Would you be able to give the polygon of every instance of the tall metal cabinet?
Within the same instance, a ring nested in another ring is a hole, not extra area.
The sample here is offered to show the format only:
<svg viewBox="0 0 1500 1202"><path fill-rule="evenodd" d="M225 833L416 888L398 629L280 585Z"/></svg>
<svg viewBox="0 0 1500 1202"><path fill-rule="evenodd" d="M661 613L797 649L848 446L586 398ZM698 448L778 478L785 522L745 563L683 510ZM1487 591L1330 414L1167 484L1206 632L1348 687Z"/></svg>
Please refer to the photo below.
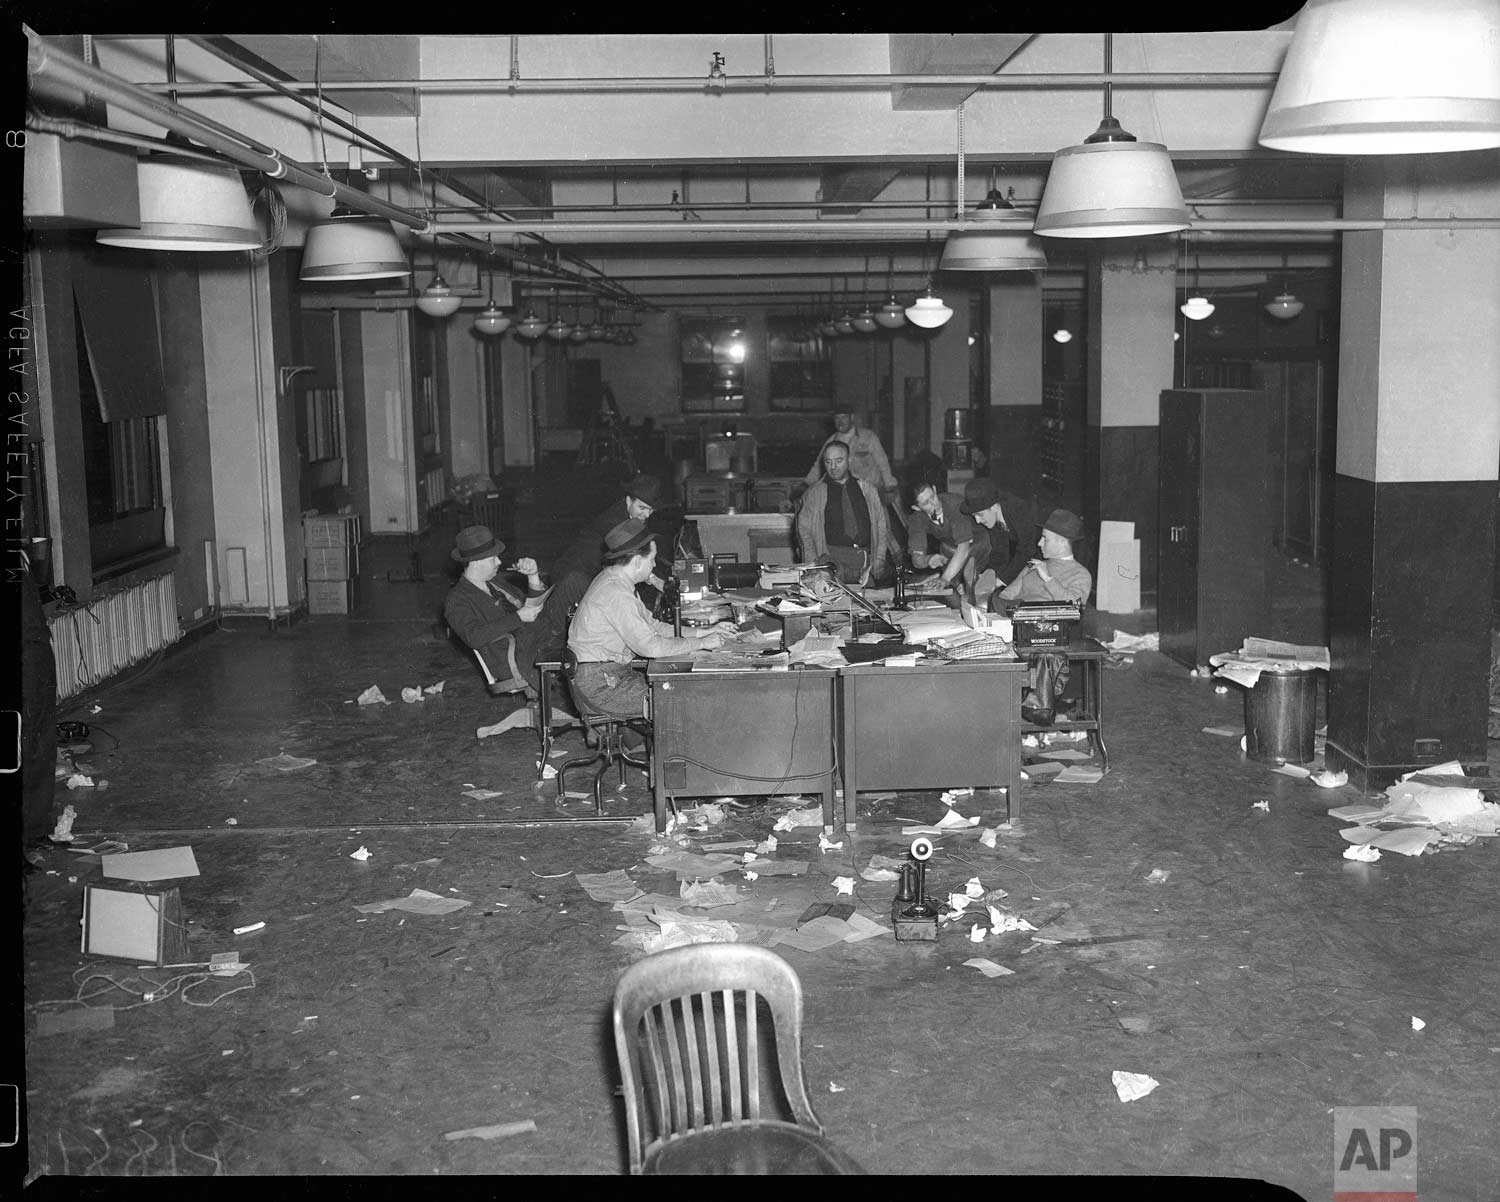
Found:
<svg viewBox="0 0 1500 1202"><path fill-rule="evenodd" d="M1165 389L1160 396L1160 487L1158 525L1158 625L1161 651L1186 666L1204 665L1213 653L1238 649L1246 635L1273 636L1269 628L1269 572L1273 533L1267 397L1260 391L1233 389Z"/></svg>

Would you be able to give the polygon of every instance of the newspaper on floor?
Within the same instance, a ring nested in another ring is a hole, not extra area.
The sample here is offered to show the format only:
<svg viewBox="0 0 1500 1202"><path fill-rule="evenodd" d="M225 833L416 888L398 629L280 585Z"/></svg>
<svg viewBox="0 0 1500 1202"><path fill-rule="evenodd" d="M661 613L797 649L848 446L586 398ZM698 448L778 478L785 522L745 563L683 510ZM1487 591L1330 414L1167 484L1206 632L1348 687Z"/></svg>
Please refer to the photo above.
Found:
<svg viewBox="0 0 1500 1202"><path fill-rule="evenodd" d="M1328 647L1305 646L1246 636L1239 651L1217 653L1209 657L1209 663L1216 668L1214 675L1229 679L1248 688L1254 688L1262 671L1273 670L1283 671L1311 669L1329 670L1331 661Z"/></svg>

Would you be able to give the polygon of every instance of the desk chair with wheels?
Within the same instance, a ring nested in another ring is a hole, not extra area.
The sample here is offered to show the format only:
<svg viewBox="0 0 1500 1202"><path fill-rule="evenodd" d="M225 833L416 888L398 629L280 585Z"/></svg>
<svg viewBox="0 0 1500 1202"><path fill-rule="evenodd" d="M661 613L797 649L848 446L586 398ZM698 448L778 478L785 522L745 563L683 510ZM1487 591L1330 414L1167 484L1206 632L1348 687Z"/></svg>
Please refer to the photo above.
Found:
<svg viewBox="0 0 1500 1202"><path fill-rule="evenodd" d="M593 792L596 814L603 815L602 782L604 774L612 764L618 764L621 789L626 785L626 765L633 766L650 776L650 753L651 725L645 718L621 718L598 709L574 685L578 662L571 648L564 647L561 652L562 673L585 730L585 738L593 741L594 753L591 757L568 760L559 769L556 777L558 797L565 793L565 778L569 770L599 763L593 779ZM624 746L624 737L629 730L645 736L644 759L639 758Z"/></svg>
<svg viewBox="0 0 1500 1202"><path fill-rule="evenodd" d="M791 966L774 952L754 944L693 944L650 955L629 967L618 981L613 1000L613 1031L625 1099L630 1173L635 1174L860 1174L865 1170L826 1139L808 1096L803 1074L801 1036L803 1005L800 981Z"/></svg>

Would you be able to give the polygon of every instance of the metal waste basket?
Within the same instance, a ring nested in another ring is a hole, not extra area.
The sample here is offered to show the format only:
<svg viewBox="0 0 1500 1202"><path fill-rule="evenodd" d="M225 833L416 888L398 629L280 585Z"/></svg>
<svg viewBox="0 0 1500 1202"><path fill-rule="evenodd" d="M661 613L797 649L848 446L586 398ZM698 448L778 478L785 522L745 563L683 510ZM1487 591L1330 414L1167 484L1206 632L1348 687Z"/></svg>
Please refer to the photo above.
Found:
<svg viewBox="0 0 1500 1202"><path fill-rule="evenodd" d="M1255 686L1245 691L1246 754L1252 759L1282 763L1305 763L1313 759L1316 710L1316 669L1263 669Z"/></svg>

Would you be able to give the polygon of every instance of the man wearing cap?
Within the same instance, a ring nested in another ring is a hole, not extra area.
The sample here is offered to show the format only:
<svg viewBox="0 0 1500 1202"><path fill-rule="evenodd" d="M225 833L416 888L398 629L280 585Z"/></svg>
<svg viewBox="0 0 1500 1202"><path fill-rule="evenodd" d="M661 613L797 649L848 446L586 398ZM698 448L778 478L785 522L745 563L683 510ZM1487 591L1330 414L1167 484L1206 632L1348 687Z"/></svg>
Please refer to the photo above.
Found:
<svg viewBox="0 0 1500 1202"><path fill-rule="evenodd" d="M919 569L940 569L939 584L946 588L960 580L972 601L975 581L988 565L990 554L989 532L962 511L962 498L950 493L939 493L931 483L922 482L917 487L914 510L907 519L908 551L913 567ZM939 550L929 551L934 541Z"/></svg>
<svg viewBox="0 0 1500 1202"><path fill-rule="evenodd" d="M961 512L989 531L990 551L988 566L995 574L997 587L1003 587L1017 579L1028 563L1039 517L1035 506L1019 497L1001 489L989 477L966 482Z"/></svg>
<svg viewBox="0 0 1500 1202"><path fill-rule="evenodd" d="M850 474L848 446L836 437L825 444L822 458L827 478L812 485L803 496L795 525L804 563L830 559L838 568L841 582L861 587L889 576L889 560L887 552L888 524L882 499L873 484Z"/></svg>
<svg viewBox="0 0 1500 1202"><path fill-rule="evenodd" d="M1085 604L1092 588L1092 574L1073 558L1074 543L1082 536L1082 520L1070 511L1056 508L1045 520L1039 542L1043 558L1031 560L1018 576L1004 588L991 595L990 608L998 611L1009 608L1008 602L1028 603L1053 601ZM1028 688L1023 700L1022 715L1027 721L1045 725L1052 721L1058 696L1066 686L1070 674L1066 654L1054 652L1034 652L1030 657Z"/></svg>
<svg viewBox="0 0 1500 1202"><path fill-rule="evenodd" d="M572 544L557 557L549 571L553 588L561 594L559 602L564 614L580 601L589 584L602 566L606 534L628 519L645 523L656 509L661 498L662 486L657 478L641 473L625 486L625 495L610 505L582 529Z"/></svg>
<svg viewBox="0 0 1500 1202"><path fill-rule="evenodd" d="M555 591L545 591L534 558L520 558L511 569L527 576L528 591L525 595L498 578L505 546L487 527L475 525L459 530L450 557L464 565L462 574L445 599L443 614L449 629L480 655L501 687L535 696L533 680L535 659L543 648L561 642L566 630L567 613ZM529 725L534 720L529 710L521 709L506 718L510 725Z"/></svg>
<svg viewBox="0 0 1500 1202"><path fill-rule="evenodd" d="M828 444L836 440L843 442L847 448L850 474L871 484L887 497L895 496L897 482L891 470L887 455L878 437L873 430L855 426L853 411L843 410L834 414L835 433L825 441L813 466L804 479L805 485L811 486L817 482L826 464L825 455Z"/></svg>
<svg viewBox="0 0 1500 1202"><path fill-rule="evenodd" d="M736 632L732 623L723 622L694 635L675 637L672 626L653 619L634 589L651 576L656 560L655 538L642 521L627 518L608 533L604 540L604 565L587 589L568 630L568 646L578 663L572 686L592 707L618 718L646 717L647 684L644 675L631 667L633 658L663 658L718 647L725 637Z"/></svg>

